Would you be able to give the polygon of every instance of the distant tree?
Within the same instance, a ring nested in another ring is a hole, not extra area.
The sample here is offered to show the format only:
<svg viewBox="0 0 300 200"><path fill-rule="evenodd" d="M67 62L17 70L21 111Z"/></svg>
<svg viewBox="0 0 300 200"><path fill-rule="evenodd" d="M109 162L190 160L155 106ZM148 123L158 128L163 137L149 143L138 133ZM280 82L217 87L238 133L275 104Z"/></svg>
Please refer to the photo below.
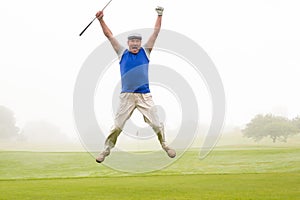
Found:
<svg viewBox="0 0 300 200"><path fill-rule="evenodd" d="M0 106L0 138L3 139L7 139L13 137L17 135L19 131L19 129L16 125L16 120L13 111L8 108L4 106Z"/></svg>
<svg viewBox="0 0 300 200"><path fill-rule="evenodd" d="M298 116L292 120L292 122L298 129L299 134L300 132L300 117Z"/></svg>
<svg viewBox="0 0 300 200"><path fill-rule="evenodd" d="M296 121L292 120L292 121L286 118L269 114L267 115L258 115L252 119L250 123L247 124L245 129L242 130L243 133L245 137L251 138L255 140L255 141L259 141L265 137L270 137L274 143L278 140L283 142L287 142L287 140L290 135L294 135L298 133L299 133L299 129L296 125L297 120Z"/></svg>

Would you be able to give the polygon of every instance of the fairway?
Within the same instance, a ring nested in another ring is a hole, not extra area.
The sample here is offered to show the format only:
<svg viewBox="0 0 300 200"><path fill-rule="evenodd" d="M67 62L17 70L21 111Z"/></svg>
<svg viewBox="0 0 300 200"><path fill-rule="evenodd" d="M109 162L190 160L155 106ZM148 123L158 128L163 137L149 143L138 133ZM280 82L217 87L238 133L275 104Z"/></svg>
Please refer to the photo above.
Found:
<svg viewBox="0 0 300 200"><path fill-rule="evenodd" d="M156 199L177 199L202 199L213 200L220 199L224 200L243 199L251 200L250 199L260 200L274 199L295 200L300 196L299 187L300 174L281 173L279 174L241 174L219 175L183 175L161 176L135 177L94 178L66 179L32 180L4 181L0 181L1 187L0 191L2 195L1 199L104 199L111 200L120 199L124 200L135 199L151 200Z"/></svg>
<svg viewBox="0 0 300 200"><path fill-rule="evenodd" d="M52 153L30 152L0 152L0 199L118 199L144 199L161 199L165 200L190 199L232 200L245 199L250 200L263 199L273 199L296 200L300 195L300 148L254 148L240 149L227 148L214 150L205 160L198 160L198 151L187 151L183 157L170 166L160 171L142 174L130 174L115 171L103 165L98 165L88 153Z"/></svg>

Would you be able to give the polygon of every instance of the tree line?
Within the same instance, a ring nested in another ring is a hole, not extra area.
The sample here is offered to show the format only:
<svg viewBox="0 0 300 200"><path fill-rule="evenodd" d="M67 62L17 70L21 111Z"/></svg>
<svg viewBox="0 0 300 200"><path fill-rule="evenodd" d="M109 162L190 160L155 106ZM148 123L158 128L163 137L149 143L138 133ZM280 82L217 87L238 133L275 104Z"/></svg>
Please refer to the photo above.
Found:
<svg viewBox="0 0 300 200"><path fill-rule="evenodd" d="M261 140L266 137L271 139L274 143L278 141L283 142L287 142L288 138L289 137L300 133L300 117L295 117L294 119L290 119L283 117L270 114L263 115L259 114L254 117L242 130L243 136L250 138L257 142ZM42 136L50 135L58 137L62 135L58 127L50 123L39 121L41 122L32 122L27 124L27 126L23 127L22 130L16 125L16 119L13 111L6 107L0 105L0 139L7 139L17 137L22 139L26 139L26 135L29 136L33 136L30 138L37 138L37 136Z"/></svg>
<svg viewBox="0 0 300 200"><path fill-rule="evenodd" d="M11 139L24 141L37 142L41 142L46 141L51 143L55 143L60 141L64 141L68 140L66 134L63 134L58 126L55 125L46 121L38 120L40 121L34 121L28 122L21 128L17 126L17 121L14 112L10 109L4 106L0 106L0 139L3 140L11 140Z"/></svg>
<svg viewBox="0 0 300 200"><path fill-rule="evenodd" d="M270 114L265 114L267 115L258 114L260 115L255 116L246 126L242 131L242 132L244 136L252 139L257 142L261 140L266 137L269 137L274 143L278 141L283 142L287 142L288 137L295 135L300 133L300 117L297 117L291 120L287 118Z"/></svg>

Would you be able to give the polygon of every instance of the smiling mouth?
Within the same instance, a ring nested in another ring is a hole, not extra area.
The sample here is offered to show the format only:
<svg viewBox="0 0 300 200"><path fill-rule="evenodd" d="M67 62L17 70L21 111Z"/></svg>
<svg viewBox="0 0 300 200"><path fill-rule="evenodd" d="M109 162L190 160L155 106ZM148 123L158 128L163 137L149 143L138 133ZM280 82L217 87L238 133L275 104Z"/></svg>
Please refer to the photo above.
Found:
<svg viewBox="0 0 300 200"><path fill-rule="evenodd" d="M137 50L139 48L136 46L134 46L131 48Z"/></svg>

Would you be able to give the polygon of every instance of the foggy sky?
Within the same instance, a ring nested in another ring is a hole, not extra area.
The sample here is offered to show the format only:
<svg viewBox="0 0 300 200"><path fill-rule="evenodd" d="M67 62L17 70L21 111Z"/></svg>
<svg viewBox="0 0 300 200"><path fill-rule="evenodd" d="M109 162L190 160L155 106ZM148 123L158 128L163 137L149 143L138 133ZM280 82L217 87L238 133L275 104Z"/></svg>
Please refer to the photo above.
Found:
<svg viewBox="0 0 300 200"><path fill-rule="evenodd" d="M158 4L165 7L162 28L172 30L185 35L199 44L208 54L216 65L224 85L226 97L226 124L243 125L258 113L271 113L280 114L292 118L300 114L300 96L298 90L300 83L300 40L299 13L300 3L295 0L267 0L241 1L235 0L223 1L219 0L209 1L125 0L114 0L105 11L105 20L115 35L132 29L143 28L153 28L156 17L154 9ZM99 45L106 40L101 31L98 21L95 21L82 37L77 36L81 31L104 5L105 1L60 1L56 0L48 1L38 1L34 0L22 1L2 1L0 8L1 35L0 40L0 92L0 104L8 107L15 112L18 123L21 128L27 121L36 120L46 120L59 126L62 130L70 135L76 134L74 126L72 109L73 91L76 78L82 64L89 54ZM209 97L208 93L203 93L203 98L209 106ZM208 112L206 121L209 121L209 108L203 112ZM205 87L199 88L205 90Z"/></svg>

